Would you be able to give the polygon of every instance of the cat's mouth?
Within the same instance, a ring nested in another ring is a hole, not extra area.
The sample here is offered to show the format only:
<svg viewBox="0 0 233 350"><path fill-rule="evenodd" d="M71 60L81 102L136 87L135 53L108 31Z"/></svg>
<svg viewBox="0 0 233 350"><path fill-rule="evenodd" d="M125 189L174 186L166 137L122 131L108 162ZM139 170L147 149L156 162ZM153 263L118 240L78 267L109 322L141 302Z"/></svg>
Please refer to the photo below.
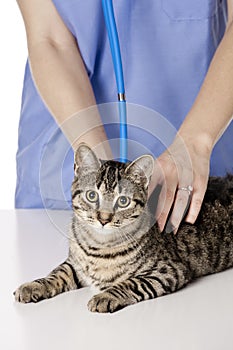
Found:
<svg viewBox="0 0 233 350"><path fill-rule="evenodd" d="M92 224L92 228L93 227L95 232L99 234L106 235L108 235L113 234L117 232L116 229L118 228L115 226L110 224L110 223L103 226L103 225L97 222L94 224Z"/></svg>
<svg viewBox="0 0 233 350"><path fill-rule="evenodd" d="M119 232L119 230L126 228L129 224L120 223L116 222L110 222L103 224L97 220L98 221L90 221L88 222L91 227L98 233L103 234L113 234Z"/></svg>
<svg viewBox="0 0 233 350"><path fill-rule="evenodd" d="M96 229L98 229L102 231L104 231L115 230L113 229L119 227L119 225L116 225L111 222L104 223L104 224L98 220L94 222L93 221L93 225L94 225Z"/></svg>

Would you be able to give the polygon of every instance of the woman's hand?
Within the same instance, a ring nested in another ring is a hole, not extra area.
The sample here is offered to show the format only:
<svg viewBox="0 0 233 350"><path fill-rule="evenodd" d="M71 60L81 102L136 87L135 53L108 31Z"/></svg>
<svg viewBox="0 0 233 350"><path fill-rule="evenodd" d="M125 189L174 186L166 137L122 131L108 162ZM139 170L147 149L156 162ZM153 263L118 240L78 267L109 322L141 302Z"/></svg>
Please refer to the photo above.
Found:
<svg viewBox="0 0 233 350"><path fill-rule="evenodd" d="M190 223L194 223L197 217L201 207L207 186L209 174L209 165L211 150L207 145L205 141L205 136L193 138L189 135L186 139L177 136L172 144L155 162L155 166L149 189L149 196L157 185L162 185L155 216L160 229L162 232L167 221L166 231L171 231L172 229L176 232L180 224L183 217L187 214L184 220Z"/></svg>

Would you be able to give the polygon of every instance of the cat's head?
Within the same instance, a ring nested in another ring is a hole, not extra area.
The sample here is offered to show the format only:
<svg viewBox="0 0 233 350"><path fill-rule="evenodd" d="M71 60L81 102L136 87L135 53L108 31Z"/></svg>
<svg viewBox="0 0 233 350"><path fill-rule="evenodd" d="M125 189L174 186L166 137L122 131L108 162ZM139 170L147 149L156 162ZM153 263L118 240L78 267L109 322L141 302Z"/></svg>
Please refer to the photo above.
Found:
<svg viewBox="0 0 233 350"><path fill-rule="evenodd" d="M74 180L72 186L72 198L73 210L80 220L90 226L104 234L131 224L141 216L147 201L147 197L148 187L154 164L153 157L149 155L145 155L138 158L134 162L123 163L115 161L100 161L95 154L86 144L82 143L78 148L75 154L74 174Z"/></svg>

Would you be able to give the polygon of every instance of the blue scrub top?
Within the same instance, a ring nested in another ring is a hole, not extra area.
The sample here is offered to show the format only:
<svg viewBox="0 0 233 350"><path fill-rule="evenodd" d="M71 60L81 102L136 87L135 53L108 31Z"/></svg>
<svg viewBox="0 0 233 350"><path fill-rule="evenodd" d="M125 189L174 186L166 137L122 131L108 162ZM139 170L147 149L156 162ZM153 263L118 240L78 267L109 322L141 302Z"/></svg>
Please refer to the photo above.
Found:
<svg viewBox="0 0 233 350"><path fill-rule="evenodd" d="M227 5L225 0L117 0L113 2L121 48L127 98L128 102L147 107L160 113L177 129L178 129L192 105L201 86L211 60L224 33L227 19ZM15 204L17 208L45 208L65 209L70 207L70 189L73 176L73 154L65 137L57 128L54 120L45 106L36 89L27 62L23 89L17 158L17 182ZM68 28L76 38L98 103L116 102L116 85L110 50L100 0L53 0L54 4ZM233 125L231 124L216 145L212 154L210 169L211 175L223 175L227 172L233 172ZM143 131L138 128L133 128L129 130L130 138L144 145L157 157L163 150L162 144L142 135ZM118 137L118 129L110 126L105 128L110 139Z"/></svg>

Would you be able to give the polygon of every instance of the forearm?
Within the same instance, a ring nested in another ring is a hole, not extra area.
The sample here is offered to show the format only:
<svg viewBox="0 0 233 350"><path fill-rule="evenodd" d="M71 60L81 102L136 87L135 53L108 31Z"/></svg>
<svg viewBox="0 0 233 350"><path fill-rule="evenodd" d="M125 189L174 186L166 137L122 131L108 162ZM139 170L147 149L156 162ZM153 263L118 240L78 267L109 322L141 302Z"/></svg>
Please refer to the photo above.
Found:
<svg viewBox="0 0 233 350"><path fill-rule="evenodd" d="M182 125L179 131L179 135L183 137L185 141L197 143L199 140L201 146L205 145L210 152L214 145L220 137L231 120L233 113L233 44L233 25L231 22L214 56L203 84L194 104Z"/></svg>
<svg viewBox="0 0 233 350"><path fill-rule="evenodd" d="M110 150L100 116L97 109L94 95L78 46L75 39L62 20L51 0L17 0L19 6L24 20L27 37L30 65L33 78L42 99L58 124L74 148L76 148L78 143L82 141L87 142L91 147L100 146L96 150L99 156L105 159L112 156ZM102 146L105 140L105 147Z"/></svg>
<svg viewBox="0 0 233 350"><path fill-rule="evenodd" d="M33 77L38 90L42 98L53 116L74 148L76 148L79 142L86 141L92 148L107 140L97 108L94 107L96 103L93 91L88 76L78 49L75 45L65 46L64 47L49 40L44 40L36 44L32 43L28 44L30 64ZM105 159L110 156L110 151L108 146L104 148L100 147L102 153L98 155ZM92 107L84 112L88 107Z"/></svg>
<svg viewBox="0 0 233 350"><path fill-rule="evenodd" d="M95 105L95 98L83 63L80 55L75 47L69 46L71 47L65 46L64 48L59 44L53 43L50 38L33 45L29 43L29 58L32 74L36 85L43 99L51 112L56 118L56 119L60 125L65 121L67 117L85 108Z"/></svg>

